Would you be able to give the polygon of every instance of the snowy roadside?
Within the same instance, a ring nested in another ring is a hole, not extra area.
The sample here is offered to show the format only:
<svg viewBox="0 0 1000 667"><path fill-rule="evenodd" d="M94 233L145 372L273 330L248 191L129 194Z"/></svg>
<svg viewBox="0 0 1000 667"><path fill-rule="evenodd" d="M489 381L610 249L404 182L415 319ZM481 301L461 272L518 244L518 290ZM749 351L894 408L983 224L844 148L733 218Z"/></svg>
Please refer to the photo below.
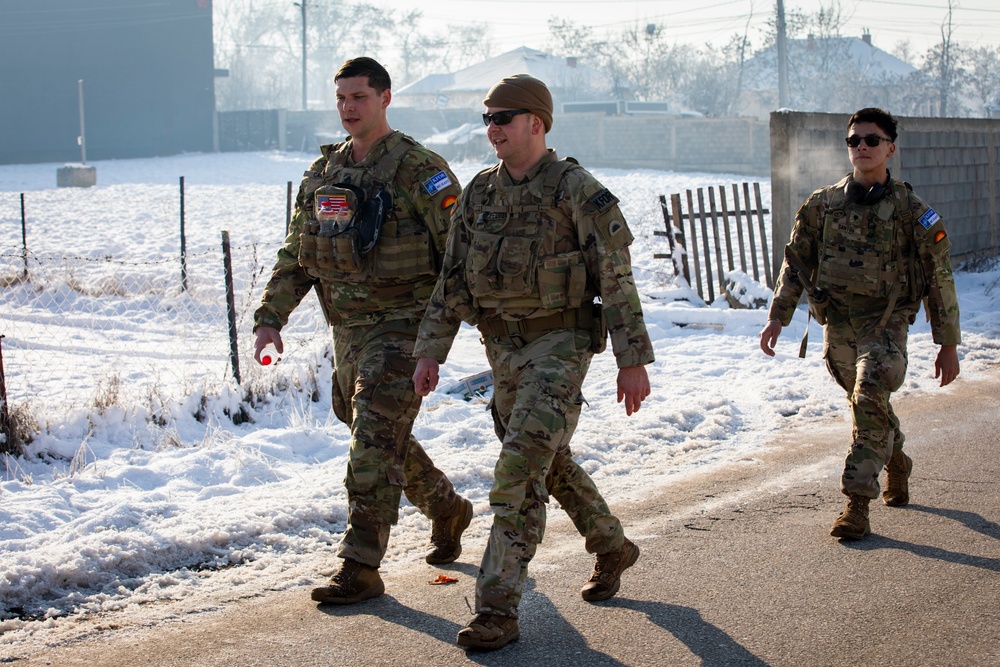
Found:
<svg viewBox="0 0 1000 667"><path fill-rule="evenodd" d="M313 582L333 563L347 508L342 484L349 433L330 413L328 340L312 318L308 317L276 372L288 379L289 389L260 403L251 414L253 422L234 426L215 405L201 422L190 405L177 405L167 426L152 424L131 405L100 411L84 405L51 419L23 458L5 457L0 494L0 644L15 645L36 636L70 637L74 618L100 612L131 612L161 601L193 609ZM722 174L679 174L651 171L593 170L620 199L636 238L632 259L658 361L650 368L654 392L640 412L628 419L615 400L615 366L609 352L596 359L583 392L588 400L572 448L610 502L638 501L689 472L735 457L752 456L781 428L844 415L842 392L829 379L820 355L821 330L813 323L808 357L796 358L806 319L801 315L784 333L776 360L758 351L756 335L764 323L764 311L733 310L718 302L708 308L694 306L698 296L664 282L652 231L663 227L657 196L694 187L738 182L740 177ZM279 242L284 222L284 181L297 179L312 155L259 153L191 156L97 164L99 188L74 194L73 219L37 219L34 234L52 247L99 255L140 233L148 254L173 253L173 224L161 224L160 212L135 216L136 201L172 202L178 176L185 175L190 188L191 252L217 244L219 228L237 229L272 244ZM440 390L425 400L414 434L477 510L470 540L483 540L488 526L488 494L498 445L482 398L467 402ZM963 318L963 375L971 378L993 364L1000 331L999 271L957 275ZM17 192L25 191L54 207L68 194L53 188L55 165L0 166L0 248L20 246ZM430 523L405 501L385 566L420 561ZM909 378L902 392L932 391L935 348L925 321L912 328ZM486 367L477 332L465 326L443 371L443 388ZM456 165L457 175L466 183L478 166ZM85 347L90 333L78 332Z"/></svg>

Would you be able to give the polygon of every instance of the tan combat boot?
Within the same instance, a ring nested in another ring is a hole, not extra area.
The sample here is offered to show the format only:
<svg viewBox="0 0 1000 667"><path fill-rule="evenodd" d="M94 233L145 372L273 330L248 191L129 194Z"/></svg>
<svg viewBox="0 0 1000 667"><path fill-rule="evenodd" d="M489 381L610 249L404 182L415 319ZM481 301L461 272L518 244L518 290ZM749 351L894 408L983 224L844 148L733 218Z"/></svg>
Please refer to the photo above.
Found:
<svg viewBox="0 0 1000 667"><path fill-rule="evenodd" d="M350 559L345 559L338 570L333 574L327 585L313 589L311 599L321 603L347 605L383 595L385 589L377 568L369 566Z"/></svg>
<svg viewBox="0 0 1000 667"><path fill-rule="evenodd" d="M883 501L885 505L894 507L907 505L909 501L908 482L912 469L912 459L901 451L893 454L886 466L887 473L886 486L883 492Z"/></svg>
<svg viewBox="0 0 1000 667"><path fill-rule="evenodd" d="M485 613L480 613L464 628L458 633L457 644L463 647L487 650L496 650L520 638L517 618Z"/></svg>
<svg viewBox="0 0 1000 667"><path fill-rule="evenodd" d="M472 502L457 496L456 510L451 516L440 518L432 522L431 548L424 559L430 564L446 564L455 561L462 552L461 539L462 534L470 524L473 514Z"/></svg>
<svg viewBox="0 0 1000 667"><path fill-rule="evenodd" d="M640 552L638 547L626 538L622 547L617 551L597 555L594 572L586 584L581 590L582 598L586 601L601 601L611 598L620 588L620 577L624 570L632 565L637 561Z"/></svg>
<svg viewBox="0 0 1000 667"><path fill-rule="evenodd" d="M845 508L834 523L830 534L835 537L853 540L859 540L870 534L869 511L870 498L856 494L850 494Z"/></svg>

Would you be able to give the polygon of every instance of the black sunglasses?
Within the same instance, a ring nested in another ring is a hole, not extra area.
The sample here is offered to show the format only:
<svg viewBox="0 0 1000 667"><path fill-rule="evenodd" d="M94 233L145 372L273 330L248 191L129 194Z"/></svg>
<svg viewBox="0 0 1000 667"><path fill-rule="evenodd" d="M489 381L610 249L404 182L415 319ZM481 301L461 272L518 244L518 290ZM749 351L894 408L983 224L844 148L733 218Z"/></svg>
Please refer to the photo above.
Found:
<svg viewBox="0 0 1000 667"><path fill-rule="evenodd" d="M846 138L845 141L850 148L855 148L859 147L862 141L869 147L875 147L879 145L880 141L884 141L892 143L892 140L886 137L874 134L868 134L863 137L859 135L852 135Z"/></svg>
<svg viewBox="0 0 1000 667"><path fill-rule="evenodd" d="M491 121L498 126L502 126L510 123L515 116L532 112L526 109L519 109L517 110L508 110L491 113L483 113L482 116L484 125L489 126Z"/></svg>

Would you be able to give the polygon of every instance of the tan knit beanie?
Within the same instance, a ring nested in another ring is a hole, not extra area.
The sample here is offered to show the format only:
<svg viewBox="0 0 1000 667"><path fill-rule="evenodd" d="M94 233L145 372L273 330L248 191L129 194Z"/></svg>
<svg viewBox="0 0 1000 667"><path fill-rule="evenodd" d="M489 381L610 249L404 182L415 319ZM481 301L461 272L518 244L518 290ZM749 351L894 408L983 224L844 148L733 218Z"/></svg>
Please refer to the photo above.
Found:
<svg viewBox="0 0 1000 667"><path fill-rule="evenodd" d="M528 74L516 74L504 78L490 89L482 103L488 107L500 107L508 109L527 109L542 119L546 133L550 130L552 125L553 103L551 93L542 81Z"/></svg>

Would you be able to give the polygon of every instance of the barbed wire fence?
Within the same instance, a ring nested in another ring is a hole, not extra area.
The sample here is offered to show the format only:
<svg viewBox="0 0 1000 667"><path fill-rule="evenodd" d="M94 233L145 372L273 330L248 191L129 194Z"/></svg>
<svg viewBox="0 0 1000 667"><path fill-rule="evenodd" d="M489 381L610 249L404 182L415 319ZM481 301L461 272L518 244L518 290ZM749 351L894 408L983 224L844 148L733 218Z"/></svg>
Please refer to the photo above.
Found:
<svg viewBox="0 0 1000 667"><path fill-rule="evenodd" d="M177 257L142 260L109 255L100 257L34 253L24 247L0 247L0 336L8 421L19 421L22 441L62 420L110 410L140 409L149 421L166 426L182 411L204 420L206 397L225 397L229 404L224 413L237 423L246 418L244 406L278 387L302 383L303 371L285 364L283 373L259 367L253 359L253 315L280 243L233 240L229 247L231 274L226 280L223 233L216 249L182 254L180 271ZM328 331L317 298L306 297L282 334L288 348L320 351L330 343ZM7 423L0 438L0 452L18 453L11 436L18 426ZM238 343L235 365L231 356L230 316L226 286L232 284L232 315ZM310 357L303 353L298 359L305 363Z"/></svg>

